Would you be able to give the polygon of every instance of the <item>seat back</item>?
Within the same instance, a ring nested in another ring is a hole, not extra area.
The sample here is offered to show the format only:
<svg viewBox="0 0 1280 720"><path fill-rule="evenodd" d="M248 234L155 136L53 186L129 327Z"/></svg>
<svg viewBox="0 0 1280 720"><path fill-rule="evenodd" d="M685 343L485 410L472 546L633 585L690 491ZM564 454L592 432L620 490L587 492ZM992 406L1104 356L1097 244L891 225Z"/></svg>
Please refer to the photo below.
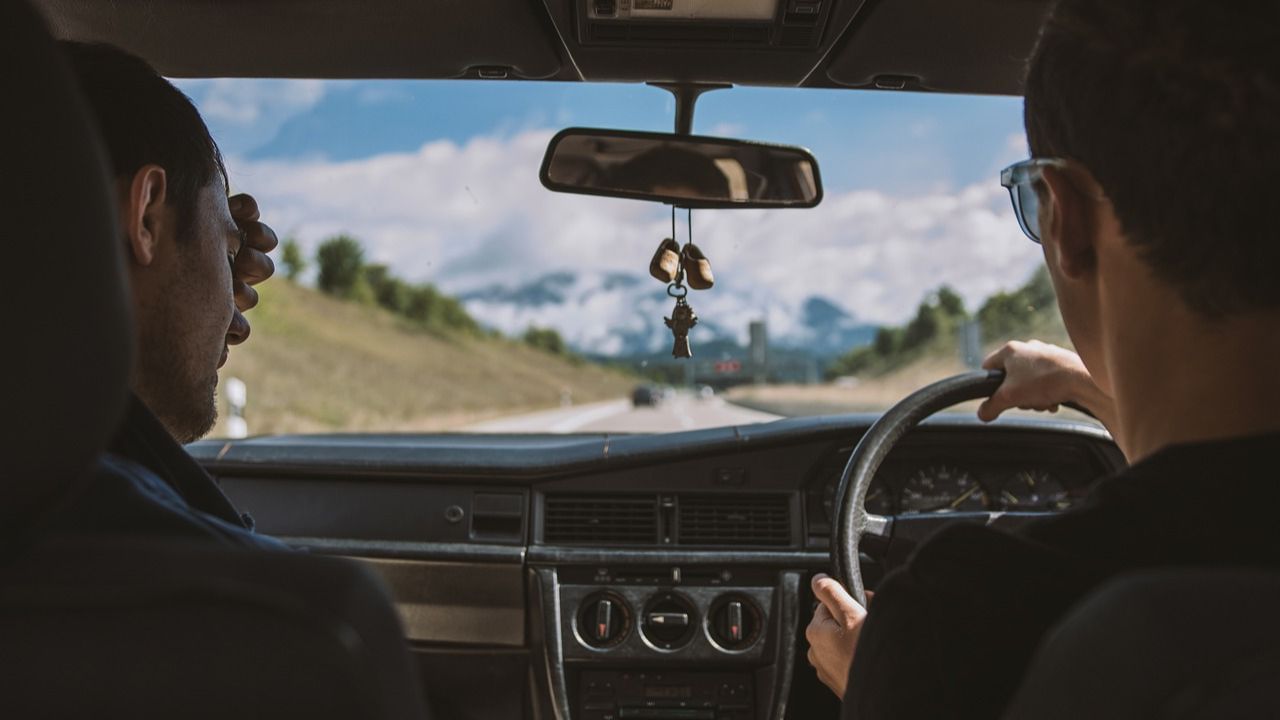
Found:
<svg viewBox="0 0 1280 720"><path fill-rule="evenodd" d="M20 534L90 468L124 415L132 342L123 258L107 165L98 135L67 66L36 13L22 1L0 2L0 96L5 99L0 118L0 235L4 259L4 350L0 355L0 409L5 419L0 439L0 534L4 540Z"/></svg>
<svg viewBox="0 0 1280 720"><path fill-rule="evenodd" d="M0 1L0 156L6 296L4 366L0 375L6 420L0 443L0 612L0 716L9 717L98 718L195 718L274 717L418 719L424 717L423 699L399 623L382 583L361 565L338 559L180 542L162 534L82 536L38 522L69 495L123 466L100 455L125 410L132 345L122 243L112 209L115 202L98 137L72 77L40 19L23 1Z"/></svg>
<svg viewBox="0 0 1280 720"><path fill-rule="evenodd" d="M1112 581L1084 601L1046 637L1005 716L1009 719L1152 718L1191 720L1280 717L1280 576L1279 572L1253 569L1201 570L1182 569L1136 574Z"/></svg>
<svg viewBox="0 0 1280 720"><path fill-rule="evenodd" d="M44 542L7 569L0 590L0 704L11 717L93 718L194 718L266 717L422 719L425 715L418 677L406 650L402 630L383 586L370 570L352 561L300 554L121 538L62 538Z"/></svg>

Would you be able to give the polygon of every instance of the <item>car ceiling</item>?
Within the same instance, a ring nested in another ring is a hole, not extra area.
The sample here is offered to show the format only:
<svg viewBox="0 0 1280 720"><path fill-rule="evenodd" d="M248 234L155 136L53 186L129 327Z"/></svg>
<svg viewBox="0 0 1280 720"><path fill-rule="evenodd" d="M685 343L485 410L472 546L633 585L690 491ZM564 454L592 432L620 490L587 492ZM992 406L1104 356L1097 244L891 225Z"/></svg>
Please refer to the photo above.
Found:
<svg viewBox="0 0 1280 720"><path fill-rule="evenodd" d="M398 78L442 79L487 77L536 80L724 82L743 85L870 88L1015 95L1021 93L1021 73L1050 0L778 0L782 3L818 2L823 21L807 47L765 47L711 37L643 38L612 44L594 42L583 34L586 0L113 0L36 0L59 38L112 43L144 57L171 77Z"/></svg>

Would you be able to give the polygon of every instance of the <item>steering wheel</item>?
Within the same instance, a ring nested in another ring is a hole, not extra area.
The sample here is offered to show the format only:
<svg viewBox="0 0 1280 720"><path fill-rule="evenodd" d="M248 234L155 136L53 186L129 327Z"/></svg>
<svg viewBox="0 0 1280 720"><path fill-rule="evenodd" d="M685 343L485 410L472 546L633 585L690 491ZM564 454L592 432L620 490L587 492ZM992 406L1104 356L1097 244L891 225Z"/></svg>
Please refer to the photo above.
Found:
<svg viewBox="0 0 1280 720"><path fill-rule="evenodd" d="M1004 382L1004 371L980 371L958 375L929 385L904 398L883 414L863 436L853 451L840 479L835 504L837 511L836 534L832 547L833 561L838 580L864 608L867 602L859 561L859 546L863 535L887 535L889 527L889 518L866 513L865 500L871 483L884 460L902 437L928 416L961 402L988 397Z"/></svg>

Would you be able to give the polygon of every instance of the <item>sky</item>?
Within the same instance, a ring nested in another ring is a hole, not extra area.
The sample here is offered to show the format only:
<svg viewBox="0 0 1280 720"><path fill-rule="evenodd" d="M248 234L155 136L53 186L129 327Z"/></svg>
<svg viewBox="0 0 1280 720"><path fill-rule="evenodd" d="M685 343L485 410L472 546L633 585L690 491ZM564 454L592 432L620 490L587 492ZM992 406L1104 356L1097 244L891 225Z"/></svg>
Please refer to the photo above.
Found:
<svg viewBox="0 0 1280 720"><path fill-rule="evenodd" d="M361 240L371 261L388 263L395 273L411 281L433 282L450 293L497 284L517 286L554 271L644 273L658 242L670 232L670 210L662 204L552 193L541 186L537 174L548 139L563 126L584 126L669 131L675 109L668 93L642 85L476 81L332 81L214 79L176 81L196 103L225 155L233 188L256 196L266 221L283 237L294 237L309 252L330 235L346 232ZM824 203L809 210L706 210L693 213L693 239L712 260L719 283L763 316L774 306L798 307L807 297L822 296L864 322L900 322L909 316L925 293L944 283L955 287L972 306L996 290L1019 286L1041 260L1038 248L1021 236L997 177L1000 168L1025 156L1020 99L838 90L736 88L703 95L695 117L695 133L804 145L818 158L825 187Z"/></svg>

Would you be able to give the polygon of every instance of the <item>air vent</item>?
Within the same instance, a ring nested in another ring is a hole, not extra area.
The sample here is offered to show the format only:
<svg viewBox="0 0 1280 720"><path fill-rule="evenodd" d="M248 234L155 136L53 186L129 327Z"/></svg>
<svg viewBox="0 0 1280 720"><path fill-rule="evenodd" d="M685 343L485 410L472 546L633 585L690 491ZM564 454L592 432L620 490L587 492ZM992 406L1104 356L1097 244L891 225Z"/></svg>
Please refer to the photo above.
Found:
<svg viewBox="0 0 1280 720"><path fill-rule="evenodd" d="M722 545L787 546L792 543L790 499L784 495L680 495L679 500L679 519L678 542L683 545Z"/></svg>
<svg viewBox="0 0 1280 720"><path fill-rule="evenodd" d="M546 496L545 507L544 542L554 544L641 545L653 545L658 543L658 522L656 496L637 497L560 496Z"/></svg>

